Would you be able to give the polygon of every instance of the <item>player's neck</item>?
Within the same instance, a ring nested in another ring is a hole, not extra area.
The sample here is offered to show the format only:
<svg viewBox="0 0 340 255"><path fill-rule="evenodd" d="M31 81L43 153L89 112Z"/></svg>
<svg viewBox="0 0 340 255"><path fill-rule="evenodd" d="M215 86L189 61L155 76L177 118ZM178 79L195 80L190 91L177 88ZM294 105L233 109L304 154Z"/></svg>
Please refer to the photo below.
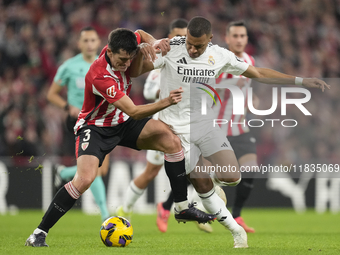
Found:
<svg viewBox="0 0 340 255"><path fill-rule="evenodd" d="M92 64L96 58L96 56L87 56L83 54L82 55L84 60L87 62Z"/></svg>
<svg viewBox="0 0 340 255"><path fill-rule="evenodd" d="M243 52L234 52L232 51L237 57L242 58L243 58Z"/></svg>

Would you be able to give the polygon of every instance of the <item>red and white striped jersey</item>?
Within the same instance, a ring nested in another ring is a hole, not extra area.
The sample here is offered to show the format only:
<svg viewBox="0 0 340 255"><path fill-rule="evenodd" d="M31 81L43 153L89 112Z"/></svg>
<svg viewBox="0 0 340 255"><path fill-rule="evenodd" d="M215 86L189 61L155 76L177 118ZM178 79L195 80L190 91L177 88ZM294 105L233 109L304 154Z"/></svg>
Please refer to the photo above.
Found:
<svg viewBox="0 0 340 255"><path fill-rule="evenodd" d="M105 55L107 46L105 46L99 57L91 66L85 78L85 91L84 100L81 112L79 113L77 122L74 128L75 134L81 128L88 125L94 125L100 127L108 127L115 126L124 122L130 117L112 104L125 95L129 95L132 84L128 69L124 72L117 71L114 67L111 67L109 58ZM140 43L140 37L138 33L135 33L137 37L137 42Z"/></svg>
<svg viewBox="0 0 340 255"><path fill-rule="evenodd" d="M245 96L245 103L244 101L245 109L245 115L233 115L233 97L228 89L223 90L223 92L219 94L222 101L222 105L218 104L214 105L214 111L217 115L216 117L219 119L223 119L228 120L228 123L224 125L220 125L221 129L225 132L227 136L237 136L250 131L245 117L247 109L247 105L248 89L251 85L251 79L248 78L241 75L234 75L227 73L223 73L216 79L216 83L226 82L231 85L237 85L241 84L242 86L241 88ZM253 57L244 52L243 52L242 56L242 60L250 65L254 65L255 61Z"/></svg>

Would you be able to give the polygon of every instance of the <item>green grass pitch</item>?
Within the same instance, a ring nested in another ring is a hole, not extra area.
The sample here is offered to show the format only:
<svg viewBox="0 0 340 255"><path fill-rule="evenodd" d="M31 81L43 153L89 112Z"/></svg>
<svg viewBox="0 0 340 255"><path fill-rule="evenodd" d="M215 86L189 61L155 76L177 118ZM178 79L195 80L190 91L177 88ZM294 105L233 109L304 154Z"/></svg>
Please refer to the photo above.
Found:
<svg viewBox="0 0 340 255"><path fill-rule="evenodd" d="M167 233L159 233L155 221L155 215L140 215L134 214L131 222L134 229L134 235L132 243L126 248L117 248L105 247L99 238L100 216L88 216L77 210L71 210L51 229L47 238L48 248L33 248L24 246L25 241L39 223L43 213L39 211L21 211L16 215L0 215L0 254L82 254L136 254L140 255L147 254L203 254L207 255L218 254L333 254L340 254L340 215L335 215L328 213L320 215L311 210L300 216L290 209L247 209L242 213L248 224L256 229L256 233L248 235L249 249L233 249L233 240L231 234L217 222L213 223L214 232L210 234L199 231L194 223L178 224L171 215Z"/></svg>

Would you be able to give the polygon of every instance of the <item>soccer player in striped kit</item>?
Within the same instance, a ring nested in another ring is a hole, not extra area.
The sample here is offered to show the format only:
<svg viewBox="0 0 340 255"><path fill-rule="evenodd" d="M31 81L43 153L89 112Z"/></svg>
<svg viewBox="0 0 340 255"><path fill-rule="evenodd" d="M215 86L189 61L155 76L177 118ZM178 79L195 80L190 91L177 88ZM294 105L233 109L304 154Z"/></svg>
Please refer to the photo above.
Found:
<svg viewBox="0 0 340 255"><path fill-rule="evenodd" d="M128 96L131 89L131 77L138 77L141 73L144 59L155 60L155 52L151 45L155 48L159 48L164 55L169 49L168 39L156 41L152 36L140 30L134 33L128 29L118 28L109 33L108 44L102 51L99 57L91 66L85 78L85 96L83 106L74 129L76 136L76 144L77 172L72 181L69 182L57 192L39 225L26 241L25 246L42 247L49 246L44 242L49 231L67 211L71 209L77 200L90 186L97 175L98 169L102 164L106 155L112 151L117 145L123 146L138 150L145 149L164 151L165 167L172 185L177 190L176 194L181 207L175 218L179 221L195 221L206 222L216 219L215 215L206 214L187 203L187 191L185 173L185 162L184 155L180 141L165 124L160 121L147 118L151 115L181 101L183 89L179 88L171 91L168 96L152 104L136 106Z"/></svg>
<svg viewBox="0 0 340 255"><path fill-rule="evenodd" d="M58 69L51 86L47 94L47 99L53 104L67 112L66 126L68 131L74 133L73 129L84 101L85 76L91 65L98 57L97 53L100 45L100 40L96 31L93 27L86 27L81 30L78 42L78 46L80 53L64 62ZM107 206L106 199L106 191L102 176L107 175L109 164L109 156L107 155L102 165L98 171L98 175L91 185L90 189L100 210L102 221L103 221L110 216ZM61 185L71 180L74 176L77 170L77 165L71 166L57 165L54 184L58 191L61 187ZM67 87L67 100L65 100L60 95L60 93L65 86Z"/></svg>
<svg viewBox="0 0 340 255"><path fill-rule="evenodd" d="M214 110L217 115L216 118L228 120L228 125L221 125L220 127L226 135L233 149L240 166L257 166L257 160L255 139L252 135L247 124L245 117L246 111L244 115L237 115L233 114L233 98L231 95L230 90L226 89L221 93L219 94L222 100L222 104L214 104ZM236 21L230 23L227 28L225 39L229 50L235 54L240 59L253 66L255 62L253 57L246 53L244 50L248 42L247 28L244 21ZM247 233L252 233L256 231L252 228L247 226L241 216L241 211L245 202L249 196L253 187L253 182L254 178L242 178L241 182L236 187L236 194L232 214L237 223L243 227ZM252 80L241 75L239 76L226 73L222 73L216 80L217 85L222 82L226 85L236 85L240 87L246 98L247 98L247 91L250 86ZM255 98L253 102L259 102ZM239 124L231 125L232 122ZM245 123L244 125L240 123Z"/></svg>

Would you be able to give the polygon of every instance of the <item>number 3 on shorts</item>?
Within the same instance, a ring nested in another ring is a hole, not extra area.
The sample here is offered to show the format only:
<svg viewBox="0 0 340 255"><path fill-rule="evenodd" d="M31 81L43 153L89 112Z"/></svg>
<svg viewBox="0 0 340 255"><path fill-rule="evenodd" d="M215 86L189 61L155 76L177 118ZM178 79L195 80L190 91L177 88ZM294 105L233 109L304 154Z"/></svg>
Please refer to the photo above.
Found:
<svg viewBox="0 0 340 255"><path fill-rule="evenodd" d="M83 139L84 143L85 142L90 140L90 134L91 130L90 129L86 129L85 131L84 129L85 137Z"/></svg>

